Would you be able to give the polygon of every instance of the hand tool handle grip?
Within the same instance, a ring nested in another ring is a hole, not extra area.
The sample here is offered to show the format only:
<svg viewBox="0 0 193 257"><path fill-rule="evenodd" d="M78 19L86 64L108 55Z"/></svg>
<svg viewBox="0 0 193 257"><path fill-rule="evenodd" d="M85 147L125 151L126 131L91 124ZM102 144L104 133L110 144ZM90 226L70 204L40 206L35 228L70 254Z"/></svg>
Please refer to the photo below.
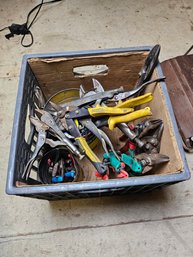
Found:
<svg viewBox="0 0 193 257"><path fill-rule="evenodd" d="M116 107L121 108L129 108L141 105L142 104L149 102L153 99L153 97L152 93L148 93L143 95L142 95L138 97L133 98L123 102L117 104Z"/></svg>
<svg viewBox="0 0 193 257"><path fill-rule="evenodd" d="M97 106L94 108L88 108L89 114L93 117L98 117L108 115L108 116L123 115L131 112L134 111L132 108L125 108L109 107L105 107Z"/></svg>
<svg viewBox="0 0 193 257"><path fill-rule="evenodd" d="M104 165L91 149L86 141L87 140L83 137L80 137L76 138L76 139L83 150L84 150L86 155L98 172L102 175L106 174L107 170L107 169L106 165Z"/></svg>
<svg viewBox="0 0 193 257"><path fill-rule="evenodd" d="M110 130L113 130L116 125L116 124L121 123L127 123L129 122L143 117L152 115L151 111L149 107L146 107L146 108L139 110L133 112L128 114L119 116L111 117L108 119L108 125Z"/></svg>

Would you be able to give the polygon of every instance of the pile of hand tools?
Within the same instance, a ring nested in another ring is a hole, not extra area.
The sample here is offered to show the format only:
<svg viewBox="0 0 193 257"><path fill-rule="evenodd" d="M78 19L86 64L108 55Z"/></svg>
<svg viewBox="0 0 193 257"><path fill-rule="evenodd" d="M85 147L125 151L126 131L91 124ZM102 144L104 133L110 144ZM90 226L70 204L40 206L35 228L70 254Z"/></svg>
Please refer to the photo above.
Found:
<svg viewBox="0 0 193 257"><path fill-rule="evenodd" d="M80 98L70 101L65 101L59 104L51 101L45 101L40 91L36 91L36 96L39 101L39 107L35 111L35 115L28 118L35 128L37 135L37 141L35 149L22 174L22 179L27 181L30 175L31 169L35 160L39 161L38 175L41 182L45 184L67 182L75 181L80 168L77 161L87 158L93 165L97 177L106 180L110 178L127 178L131 176L142 175L148 172L156 166L169 161L169 157L160 153L160 149L161 139L164 127L163 120L150 117L152 114L150 107L140 108L140 106L149 102L153 99L152 93L141 94L147 85L158 82L164 78L159 78L151 81L152 74L157 64L160 50L160 46L156 45L149 53L139 74L139 78L132 91L125 92L123 87L106 91L97 79L92 78L93 90L86 92L82 84L79 90ZM122 144L122 148L118 148L113 145L112 140L103 129L106 128L112 132L116 127L123 133L119 139ZM99 158L95 152L96 142L100 143L103 148L102 158Z"/></svg>

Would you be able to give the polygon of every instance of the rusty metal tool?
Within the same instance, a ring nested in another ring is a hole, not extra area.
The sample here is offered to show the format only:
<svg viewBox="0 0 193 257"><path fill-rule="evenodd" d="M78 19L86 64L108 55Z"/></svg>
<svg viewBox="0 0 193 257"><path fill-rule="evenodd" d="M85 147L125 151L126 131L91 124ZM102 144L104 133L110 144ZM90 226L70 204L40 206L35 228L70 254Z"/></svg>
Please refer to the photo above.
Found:
<svg viewBox="0 0 193 257"><path fill-rule="evenodd" d="M161 142L161 138L163 133L164 128L163 121L160 119L151 118L147 119L140 124L139 123L136 127L139 131L138 138L139 136L140 140L144 142L144 149L146 153L159 153L160 149Z"/></svg>
<svg viewBox="0 0 193 257"><path fill-rule="evenodd" d="M144 174L150 171L154 166L166 163L170 161L170 159L167 155L156 153L150 154L144 153L140 153L142 154L136 155L136 159L140 162L143 168L142 174Z"/></svg>

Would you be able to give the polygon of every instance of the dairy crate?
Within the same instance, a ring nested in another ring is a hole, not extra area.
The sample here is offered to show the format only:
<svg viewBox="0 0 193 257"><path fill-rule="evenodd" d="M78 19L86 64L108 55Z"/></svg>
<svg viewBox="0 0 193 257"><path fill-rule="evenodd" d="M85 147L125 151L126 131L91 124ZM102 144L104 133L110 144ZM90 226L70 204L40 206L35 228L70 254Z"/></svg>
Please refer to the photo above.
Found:
<svg viewBox="0 0 193 257"><path fill-rule="evenodd" d="M32 176L27 183L23 183L21 176L25 166L31 155L34 148L35 138L35 133L34 128L29 129L29 121L28 117L29 113L33 113L35 108L35 96L34 91L36 86L39 86L47 99L54 94L65 88L79 88L80 84L84 84L87 90L91 87L91 78L93 77L99 80L106 90L123 86L127 90L131 89L137 80L139 71L151 47L136 47L132 48L127 48L87 51L24 55L22 63L18 91L14 118L8 168L6 191L7 194L51 200L64 199L69 199L124 194L131 192L140 192L149 191L162 186L169 185L186 180L190 178L190 172L187 163L179 134L165 83L161 82L157 85L154 84L147 87L146 92L153 92L154 98L150 105L154 117L161 118L164 122L164 129L160 152L170 157L170 162L158 168L148 175L133 177L126 179L110 179L106 181L96 180L94 175L89 176L82 181L68 183L52 184L41 184L38 179L37 168L32 172ZM90 66L99 67L102 65L106 67L106 71L93 74L82 75L75 72L75 67ZM154 78L164 75L163 74L159 63L154 73ZM87 173L94 174L93 166L89 165L84 167Z"/></svg>

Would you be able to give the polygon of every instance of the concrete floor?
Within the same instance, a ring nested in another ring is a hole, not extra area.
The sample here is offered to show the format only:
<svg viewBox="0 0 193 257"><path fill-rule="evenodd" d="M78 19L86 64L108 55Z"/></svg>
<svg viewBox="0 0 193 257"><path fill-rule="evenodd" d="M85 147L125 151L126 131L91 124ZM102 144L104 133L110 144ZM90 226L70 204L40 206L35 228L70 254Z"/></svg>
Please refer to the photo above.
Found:
<svg viewBox="0 0 193 257"><path fill-rule="evenodd" d="M0 161L1 165L0 194L1 203L0 218L0 256L6 257L63 256L75 257L80 256L128 256L133 257L148 256L193 257L193 179L149 194L96 199L50 202L5 195L5 185L13 116L20 68L22 56L27 53L57 52L62 51L149 45L160 43L162 47L161 60L177 55L183 54L193 42L193 0L155 0L138 1L124 0L120 1L116 0L75 0L69 1L65 0L61 3L44 7L36 23L32 28L35 39L34 45L29 49L21 47L19 36L7 41L4 37L4 33L0 33L0 122L1 126L0 135ZM24 22L27 13L38 1L8 0L10 1L0 1L0 21L1 27L7 26L13 22L18 23ZM188 154L187 157L190 169L193 170L193 155Z"/></svg>

